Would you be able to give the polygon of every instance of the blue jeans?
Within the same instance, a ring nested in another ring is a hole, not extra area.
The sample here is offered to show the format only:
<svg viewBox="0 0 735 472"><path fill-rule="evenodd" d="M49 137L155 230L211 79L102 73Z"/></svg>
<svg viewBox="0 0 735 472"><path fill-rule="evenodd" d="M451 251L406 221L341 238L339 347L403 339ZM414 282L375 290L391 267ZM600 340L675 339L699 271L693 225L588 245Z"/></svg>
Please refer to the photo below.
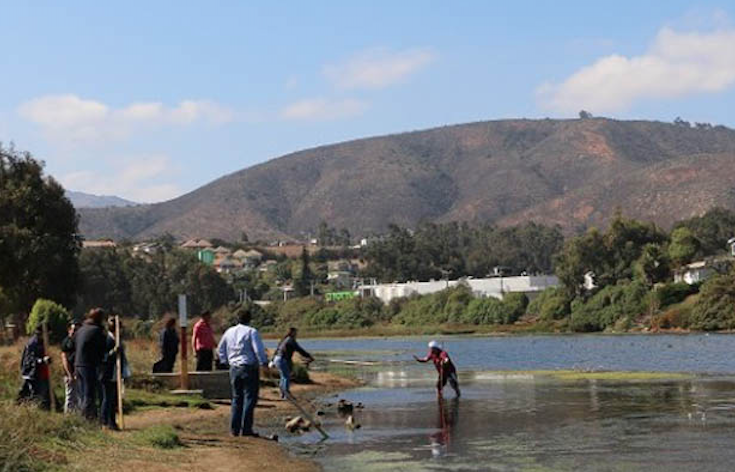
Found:
<svg viewBox="0 0 735 472"><path fill-rule="evenodd" d="M232 392L231 419L230 431L234 436L245 435L251 435L253 431L254 410L257 404L259 389L259 369L257 365L254 366L230 366L230 380Z"/></svg>
<svg viewBox="0 0 735 472"><path fill-rule="evenodd" d="M286 359L280 356L275 356L274 362L279 371L280 375L279 390L280 388L281 396L282 398L286 398L290 393L290 380L291 370L288 363Z"/></svg>
<svg viewBox="0 0 735 472"><path fill-rule="evenodd" d="M74 369L77 375L80 399L80 408L83 415L88 419L92 420L97 417L97 393L99 389L99 382L96 367L78 366Z"/></svg>

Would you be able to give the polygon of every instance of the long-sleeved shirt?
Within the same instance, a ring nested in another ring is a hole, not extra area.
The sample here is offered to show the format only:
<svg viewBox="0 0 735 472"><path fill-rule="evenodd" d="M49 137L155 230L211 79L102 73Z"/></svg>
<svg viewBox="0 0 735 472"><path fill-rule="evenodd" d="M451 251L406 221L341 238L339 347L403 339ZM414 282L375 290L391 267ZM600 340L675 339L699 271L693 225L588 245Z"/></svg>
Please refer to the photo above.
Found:
<svg viewBox="0 0 735 472"><path fill-rule="evenodd" d="M204 319L200 319L193 327L193 335L192 333L194 351L197 352L201 350L215 350L216 344L212 328Z"/></svg>
<svg viewBox="0 0 735 472"><path fill-rule="evenodd" d="M308 359L313 359L313 357L305 350L301 347L293 337L288 336L279 343L274 356L280 356L286 360L290 369L292 366L292 358L294 352L298 352L302 356Z"/></svg>
<svg viewBox="0 0 735 472"><path fill-rule="evenodd" d="M455 371L455 367L446 351L440 349L438 352L434 352L434 350L430 350L426 357L417 360L420 362L425 362L432 361L438 373L439 372L450 373Z"/></svg>
<svg viewBox="0 0 735 472"><path fill-rule="evenodd" d="M104 358L105 352L106 336L102 327L96 324L85 322L74 335L74 340L76 347L76 351L74 361L75 367L99 367Z"/></svg>
<svg viewBox="0 0 735 472"><path fill-rule="evenodd" d="M266 365L268 361L265 349L260 336L257 330L247 325L239 324L228 329L223 335L218 347L218 356L221 362L225 360L231 366L239 366L250 365L248 366Z"/></svg>

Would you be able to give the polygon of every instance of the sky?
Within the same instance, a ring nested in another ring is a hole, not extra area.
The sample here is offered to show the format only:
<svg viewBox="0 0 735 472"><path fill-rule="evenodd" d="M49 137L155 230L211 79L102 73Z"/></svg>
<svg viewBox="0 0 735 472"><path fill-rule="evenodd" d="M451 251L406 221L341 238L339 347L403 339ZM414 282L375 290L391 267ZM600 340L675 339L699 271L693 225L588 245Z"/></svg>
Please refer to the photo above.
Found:
<svg viewBox="0 0 735 472"><path fill-rule="evenodd" d="M157 202L177 197L224 175L291 152L335 142L473 121L509 118L574 118L582 108L599 117L672 121L679 116L688 121L735 126L735 4L731 1L522 1L362 1L258 2L232 1L20 2L0 0L4 20L0 35L0 142L31 153L46 163L46 171L69 189L103 195L115 195L139 202Z"/></svg>

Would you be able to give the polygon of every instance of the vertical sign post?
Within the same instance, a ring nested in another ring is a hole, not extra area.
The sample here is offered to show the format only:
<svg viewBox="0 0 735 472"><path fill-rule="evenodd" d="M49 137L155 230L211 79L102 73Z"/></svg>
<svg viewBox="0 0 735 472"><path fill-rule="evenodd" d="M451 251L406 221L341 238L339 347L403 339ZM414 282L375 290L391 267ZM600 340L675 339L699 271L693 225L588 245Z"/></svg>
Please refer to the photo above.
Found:
<svg viewBox="0 0 735 472"><path fill-rule="evenodd" d="M181 369L180 388L183 390L189 390L188 367L188 347L187 328L188 324L186 295L181 293L178 297L179 321L180 327Z"/></svg>

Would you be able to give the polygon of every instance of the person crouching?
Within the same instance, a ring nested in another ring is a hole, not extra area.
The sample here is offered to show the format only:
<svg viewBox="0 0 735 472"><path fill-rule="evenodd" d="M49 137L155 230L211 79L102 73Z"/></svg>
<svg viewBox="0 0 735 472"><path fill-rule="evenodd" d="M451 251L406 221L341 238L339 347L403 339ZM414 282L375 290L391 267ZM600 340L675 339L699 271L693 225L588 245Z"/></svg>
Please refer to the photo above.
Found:
<svg viewBox="0 0 735 472"><path fill-rule="evenodd" d="M456 369L447 352L442 349L437 341L433 340L427 344L430 350L426 357L420 358L414 355L415 360L422 363L432 361L439 375L436 386L437 392L437 396L441 399L443 387L449 382L456 394L456 398L461 396L457 376Z"/></svg>

